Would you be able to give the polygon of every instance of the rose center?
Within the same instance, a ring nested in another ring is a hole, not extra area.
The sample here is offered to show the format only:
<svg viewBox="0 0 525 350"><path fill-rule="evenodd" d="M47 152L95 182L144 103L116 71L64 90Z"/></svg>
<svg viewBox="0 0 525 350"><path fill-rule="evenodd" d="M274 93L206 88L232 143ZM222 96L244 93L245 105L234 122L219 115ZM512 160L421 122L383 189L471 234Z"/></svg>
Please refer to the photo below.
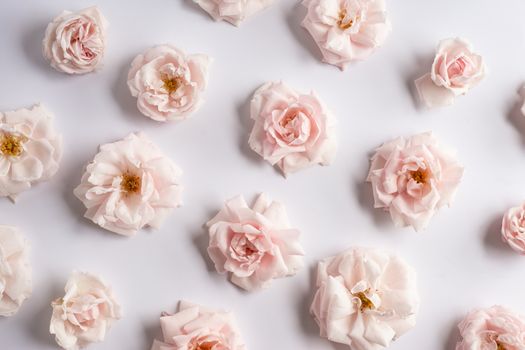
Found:
<svg viewBox="0 0 525 350"><path fill-rule="evenodd" d="M121 186L122 191L126 193L127 194L135 194L139 192L141 188L141 178L138 176L130 173L126 173L122 175Z"/></svg>
<svg viewBox="0 0 525 350"><path fill-rule="evenodd" d="M298 113L290 113L286 115L280 122L281 127L286 128L290 123L291 122L296 118L297 114Z"/></svg>
<svg viewBox="0 0 525 350"><path fill-rule="evenodd" d="M503 344L498 341L496 341L497 349L498 350L506 350L506 348Z"/></svg>
<svg viewBox="0 0 525 350"><path fill-rule="evenodd" d="M374 309L374 305L372 301L367 297L366 292L358 292L354 294L352 294L352 295L358 298L361 302L361 308L360 306L361 311L363 311L367 309L372 310L370 309Z"/></svg>
<svg viewBox="0 0 525 350"><path fill-rule="evenodd" d="M427 172L421 169L418 169L418 170L410 172L410 177L415 181L420 184L426 184L428 180L428 176Z"/></svg>
<svg viewBox="0 0 525 350"><path fill-rule="evenodd" d="M8 156L15 157L20 155L23 151L23 141L24 141L23 137L16 136L8 133L9 134L4 134L0 141L0 151L4 156Z"/></svg>
<svg viewBox="0 0 525 350"><path fill-rule="evenodd" d="M348 13L346 9L341 9L339 12L337 23L338 27L342 30L345 30L351 28L354 24L356 19L352 18L348 18Z"/></svg>
<svg viewBox="0 0 525 350"><path fill-rule="evenodd" d="M182 84L182 79L179 77L166 77L162 79L162 80L164 84L163 86L166 91L170 94L178 90Z"/></svg>
<svg viewBox="0 0 525 350"><path fill-rule="evenodd" d="M215 341L208 341L204 340L200 341L198 339L193 341L193 345L191 346L190 350L213 350L216 345L219 344L219 341L213 340Z"/></svg>

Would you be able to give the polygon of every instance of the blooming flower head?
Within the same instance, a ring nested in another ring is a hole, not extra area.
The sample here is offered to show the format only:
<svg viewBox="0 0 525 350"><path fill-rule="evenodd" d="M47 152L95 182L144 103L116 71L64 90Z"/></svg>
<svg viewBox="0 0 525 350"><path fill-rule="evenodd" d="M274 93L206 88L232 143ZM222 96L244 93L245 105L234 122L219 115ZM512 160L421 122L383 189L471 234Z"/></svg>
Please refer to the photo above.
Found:
<svg viewBox="0 0 525 350"><path fill-rule="evenodd" d="M258 12L259 12L271 5L275 0L195 0L193 1L202 8L214 19L218 21L223 20L232 24L238 26L247 18Z"/></svg>
<svg viewBox="0 0 525 350"><path fill-rule="evenodd" d="M474 52L471 46L467 41L458 38L444 39L439 43L432 67L431 72L416 80L416 86L422 101L427 107L435 107L444 106L452 104L457 96L464 95L484 78L486 70L484 62L482 57Z"/></svg>
<svg viewBox="0 0 525 350"><path fill-rule="evenodd" d="M323 56L323 61L343 69L351 62L363 60L370 56L376 49L382 45L391 30L391 26L386 13L385 0L304 0L303 4L307 7L308 12L302 23L303 27L307 29L320 49Z"/></svg>
<svg viewBox="0 0 525 350"><path fill-rule="evenodd" d="M149 49L144 53L139 55L133 60L128 76L128 86L132 95L137 98L137 106L141 113L150 118L157 121L177 121L184 120L200 107L203 102L203 93L207 85L208 75L208 70L211 60L208 56L201 54L188 55L173 45L161 45Z"/></svg>
<svg viewBox="0 0 525 350"><path fill-rule="evenodd" d="M35 183L48 180L57 172L62 154L62 138L53 130L52 123L53 116L42 105L38 104L28 109L24 108L6 112L0 112L0 196L7 196L13 200L22 192L29 189Z"/></svg>
<svg viewBox="0 0 525 350"><path fill-rule="evenodd" d="M251 117L255 122L249 140L250 147L272 165L277 165L285 175L292 173L315 164L326 165L330 164L335 156L336 150L335 122L334 118L315 93L306 94L300 93L290 88L281 82L270 82L265 84L255 92L251 102Z"/></svg>
<svg viewBox="0 0 525 350"><path fill-rule="evenodd" d="M400 258L381 250L375 249L352 248L336 256L321 261L318 266L317 289L311 308L311 312L319 326L321 335L334 342L348 345L353 350L378 350L387 348L393 340L395 340L415 326L419 305L419 296L416 284L416 272Z"/></svg>
<svg viewBox="0 0 525 350"><path fill-rule="evenodd" d="M506 243L513 249L520 254L525 255L525 204L522 204L521 206L510 208L505 214L502 221L502 229L501 227L502 240Z"/></svg>
<svg viewBox="0 0 525 350"><path fill-rule="evenodd" d="M486 309L480 309L471 311L458 325L462 339L456 344L456 350L521 350L525 349L525 319L512 311L501 306L493 306Z"/></svg>
<svg viewBox="0 0 525 350"><path fill-rule="evenodd" d="M396 226L413 226L416 231L426 227L429 221L439 208L445 205L450 205L463 174L463 168L457 161L452 153L437 145L437 140L429 133L424 133L405 138L401 137L386 143L377 149L375 154L372 158L370 170L367 179L372 185L376 208L382 208L389 212Z"/></svg>
<svg viewBox="0 0 525 350"><path fill-rule="evenodd" d="M107 332L116 320L120 319L120 308L113 296L110 288L106 285L96 276L86 273L74 272L68 281L65 288L65 295L52 302L52 306L53 312L50 324L50 333L55 335L56 343L65 350L77 350L86 346L91 343L103 341Z"/></svg>
<svg viewBox="0 0 525 350"><path fill-rule="evenodd" d="M246 350L246 347L242 341L235 321L233 315L229 312L214 310L187 302L179 302L179 311L173 314L164 313L160 319L163 336L163 341L154 340L151 350Z"/></svg>
<svg viewBox="0 0 525 350"><path fill-rule="evenodd" d="M70 74L82 74L91 72L99 68L102 64L106 43L106 30L108 23L97 7L90 7L77 12L64 11L58 16L48 25L43 43L43 55L48 60L52 67L59 71Z"/></svg>
<svg viewBox="0 0 525 350"><path fill-rule="evenodd" d="M290 226L284 206L280 203L271 201L262 193L251 208L241 195L226 202L224 206L214 218L208 222L210 240L208 250L209 255L219 273L231 273L231 282L244 289L249 291L269 286L273 279L293 275L302 267L303 250L299 242L299 231Z"/></svg>
<svg viewBox="0 0 525 350"><path fill-rule="evenodd" d="M31 268L28 257L29 245L17 228L9 226L0 225L0 316L11 316L17 313L23 302L32 295L32 283Z"/></svg>
<svg viewBox="0 0 525 350"><path fill-rule="evenodd" d="M181 170L169 159L142 133L131 134L122 140L102 145L99 152L88 166L79 186L74 191L75 195L83 202L87 209L85 217L107 230L120 234L130 236L145 226L158 228L169 212L181 205L181 197L182 187L180 183Z"/></svg>

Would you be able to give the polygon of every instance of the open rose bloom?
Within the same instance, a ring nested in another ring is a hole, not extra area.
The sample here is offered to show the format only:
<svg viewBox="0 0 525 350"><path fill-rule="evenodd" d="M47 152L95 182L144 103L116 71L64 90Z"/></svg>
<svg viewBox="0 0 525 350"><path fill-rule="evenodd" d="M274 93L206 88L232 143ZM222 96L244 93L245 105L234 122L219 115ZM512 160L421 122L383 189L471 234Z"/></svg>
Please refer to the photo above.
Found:
<svg viewBox="0 0 525 350"><path fill-rule="evenodd" d="M171 210L180 206L182 189L180 184L181 170L168 158L148 139L141 133L131 134L122 140L102 145L99 152L88 166L79 186L74 191L75 195L83 202L87 209L85 217L107 230L120 234L128 236L134 235L138 230L146 226L158 228Z"/></svg>
<svg viewBox="0 0 525 350"><path fill-rule="evenodd" d="M154 340L151 350L246 350L246 346L243 343L232 313L210 309L187 302L180 302L178 311L174 314L163 313L160 319L163 336L163 341Z"/></svg>
<svg viewBox="0 0 525 350"><path fill-rule="evenodd" d="M91 72L99 68L102 64L106 43L106 30L108 23L97 7L92 7L76 12L64 11L58 16L48 25L43 42L43 55L48 60L52 67L59 71L70 74L82 74Z"/></svg>
<svg viewBox="0 0 525 350"><path fill-rule="evenodd" d="M315 93L306 94L300 93L290 88L281 82L270 82L265 84L255 92L251 102L251 117L255 122L249 140L250 147L272 165L277 165L285 176L302 169L316 164L329 165L335 157L337 147L335 131L335 119Z"/></svg>
<svg viewBox="0 0 525 350"><path fill-rule="evenodd" d="M28 257L29 249L29 245L17 228L8 226L0 225L0 316L11 316L17 313L23 302L32 295L32 275Z"/></svg>
<svg viewBox="0 0 525 350"><path fill-rule="evenodd" d="M416 283L416 272L399 257L377 249L352 248L336 256L321 261L318 265L317 290L310 310L320 328L320 334L331 341L347 345L353 350L379 350L387 347L395 340L415 326L420 301Z"/></svg>
<svg viewBox="0 0 525 350"><path fill-rule="evenodd" d="M437 210L446 205L450 205L452 201L463 174L463 168L458 162L452 152L438 146L437 140L429 133L423 133L406 138L400 137L384 144L378 148L372 159L367 181L371 182L374 196L375 208L381 208L389 212L396 226L411 226L417 231L426 227Z"/></svg>
<svg viewBox="0 0 525 350"><path fill-rule="evenodd" d="M456 350L521 350L525 349L525 318L501 306L493 306L486 309L472 310L458 326L462 339L456 344Z"/></svg>
<svg viewBox="0 0 525 350"><path fill-rule="evenodd" d="M234 25L239 26L245 19L258 12L266 8L272 4L275 0L193 0L197 4L207 12L211 17L217 21L224 20Z"/></svg>
<svg viewBox="0 0 525 350"><path fill-rule="evenodd" d="M466 94L469 90L480 82L483 78L486 70L485 65L481 56L473 52L471 46L467 41L457 38L443 40L439 43L434 61L432 65L431 72L416 80L415 83L421 99L425 106L430 107L438 107L451 105L457 96Z"/></svg>
<svg viewBox="0 0 525 350"><path fill-rule="evenodd" d="M302 267L304 253L299 241L300 232L289 224L287 215L284 206L280 203L271 201L262 193L251 208L241 195L226 202L224 206L216 216L208 222L210 240L208 250L209 255L219 273L231 273L231 282L244 289L249 291L269 286L273 279L293 275Z"/></svg>
<svg viewBox="0 0 525 350"><path fill-rule="evenodd" d="M154 47L139 55L133 60L128 76L127 84L132 95L137 98L137 106L141 113L154 120L162 122L184 120L200 107L203 102L202 95L207 85L209 67L211 60L208 56L201 54L187 55L182 51L171 45L162 45Z"/></svg>
<svg viewBox="0 0 525 350"><path fill-rule="evenodd" d="M505 214L502 221L502 229L501 227L502 240L506 243L513 249L520 254L525 255L525 204L522 204L521 206L510 208Z"/></svg>
<svg viewBox="0 0 525 350"><path fill-rule="evenodd" d="M86 273L74 272L68 281L65 288L65 295L52 302L52 307L53 311L50 326L50 333L55 335L56 343L65 350L77 350L86 346L94 342L99 342L104 340L107 332L116 320L120 319L120 308L113 296L111 289L106 285L96 276Z"/></svg>
<svg viewBox="0 0 525 350"><path fill-rule="evenodd" d="M29 109L24 108L6 112L0 112L0 197L7 196L13 200L22 192L31 188L32 184L48 180L57 172L62 154L62 138L54 130L52 126L53 115L38 103Z"/></svg>
<svg viewBox="0 0 525 350"><path fill-rule="evenodd" d="M369 57L376 49L382 45L391 30L385 7L385 0L303 0L303 4L307 7L307 14L302 23L303 27L307 29L320 49L323 57L323 61L343 69L351 62L363 60Z"/></svg>

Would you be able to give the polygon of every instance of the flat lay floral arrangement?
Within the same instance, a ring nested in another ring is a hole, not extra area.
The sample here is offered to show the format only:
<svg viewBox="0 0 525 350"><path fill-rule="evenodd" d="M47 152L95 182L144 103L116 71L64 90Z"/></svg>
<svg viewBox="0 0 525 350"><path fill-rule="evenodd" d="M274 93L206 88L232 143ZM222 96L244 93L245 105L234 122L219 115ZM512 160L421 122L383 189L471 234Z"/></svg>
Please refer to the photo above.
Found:
<svg viewBox="0 0 525 350"><path fill-rule="evenodd" d="M525 248L525 198L519 164L525 155L519 143L492 142L491 138L508 140L525 131L525 108L519 86L498 92L513 106L494 115L471 111L477 102L490 112L491 103L500 108L498 99L477 94L502 65L490 59L481 38L484 28L454 26L455 32L424 28L427 37L436 38L417 54L426 59L405 58L411 68L409 81L394 87L379 85L383 73L386 81L404 80L397 69L385 73L389 57L382 55L398 25L400 7L385 0L305 0L286 5L294 16L281 16L284 0L182 0L166 24L184 22L185 31L154 36L162 21L127 23L127 28L118 28L131 13L117 13L115 5L76 3L50 16L45 4L35 5L47 25L30 32L23 51L51 91L60 88L61 95L33 90L30 74L22 71L24 103L13 105L9 79L1 89L0 140L0 337L9 349L33 346L75 350L85 348L116 348L110 337L137 332L124 325L149 323L146 343L123 347L158 350L229 350L303 347L363 350L396 349L525 350L525 315L521 278ZM290 33L278 33L283 29L294 34L285 44L294 47L298 67L279 69L281 40ZM488 221L474 209L483 203L497 203L485 237L473 236L464 227L478 228ZM111 53L125 49L111 35L123 32L128 47L137 38L136 50L125 53L128 60L119 63ZM481 150L474 156L460 152L481 133L486 138L474 147ZM478 251L479 240L502 256L500 262ZM491 118L503 118L510 115L501 132L490 126ZM61 102L93 119L65 115ZM469 168L493 174L492 181L479 181ZM388 95L397 93L405 98L399 113ZM119 76L108 97L106 79L109 73ZM284 345L286 335L298 333L303 342ZM270 19L287 22L281 27L267 27ZM346 90L355 77L366 84ZM257 48L259 43L276 45L274 51ZM267 342L265 346L253 335L261 330ZM295 321L281 308L293 306ZM245 90L243 78L254 83L239 96L239 88ZM465 115L458 120L446 117L456 111ZM267 334L274 322L281 335ZM2 12L20 8L8 2ZM360 164L358 172L341 164ZM246 42L239 36L244 32L254 37ZM378 71L363 75L368 64ZM513 196L491 197L500 190ZM44 233L52 232L53 250ZM360 136L351 128L365 125ZM140 307L147 320L131 310ZM111 119L132 114L116 124ZM227 112L215 106L233 105ZM348 190L353 178L358 189ZM148 5L131 3L135 10ZM20 340L31 333L34 341ZM217 52L224 45L227 56ZM346 203L357 200L359 208ZM159 2L153 10L163 12Z"/></svg>

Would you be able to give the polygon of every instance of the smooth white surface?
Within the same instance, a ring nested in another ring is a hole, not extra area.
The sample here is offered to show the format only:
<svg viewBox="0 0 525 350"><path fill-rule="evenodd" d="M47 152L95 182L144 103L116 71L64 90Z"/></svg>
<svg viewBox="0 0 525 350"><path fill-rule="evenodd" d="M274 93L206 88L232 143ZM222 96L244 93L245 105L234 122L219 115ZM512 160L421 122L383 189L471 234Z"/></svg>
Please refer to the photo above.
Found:
<svg viewBox="0 0 525 350"><path fill-rule="evenodd" d="M332 344L318 336L317 326L307 312L313 295L312 278L316 261L352 245L381 246L396 251L418 270L422 305L416 328L396 342L390 349L453 349L457 338L456 323L469 309L500 303L525 314L524 284L525 259L500 243L498 230L503 211L525 200L525 117L519 116L517 89L525 78L525 27L522 16L525 6L522 0L493 1L485 0L409 0L388 2L393 31L383 47L368 60L342 71L319 62L320 54L300 24L305 11L296 1L282 0L237 28L225 23L216 23L188 0L110 0L78 1L2 0L0 7L0 109L5 110L42 102L56 114L56 126L64 135L65 153L59 173L51 180L21 195L15 206L6 199L0 201L0 223L19 226L31 241L35 292L16 316L0 320L0 349L55 349L54 341L48 333L51 300L61 295L70 271L77 269L98 273L113 286L125 315L110 331L105 342L90 349L148 349L160 330L158 318L162 310L173 311L179 299L234 310L249 350L286 349L334 349ZM84 209L72 192L99 144L114 141L137 129L145 131L184 171L185 205L170 216L160 231L144 231L129 239L102 230L81 217ZM251 199L261 190L286 204L291 222L302 230L307 267L295 277L276 281L270 289L252 294L243 293L211 269L204 250L208 240L201 226L217 211L224 200L240 193ZM432 129L441 142L455 148L467 171L451 209L442 209L424 233L394 228L388 215L372 208L371 187L364 183L371 151L385 140ZM312 168L285 179L247 148L249 129L248 103L251 93L266 80L282 79L299 90L315 89L339 119L339 152L333 166ZM125 84L128 67L133 57L150 46L168 41L190 52L204 52L214 57L205 105L193 118L178 124L160 124L141 116ZM103 70L97 74L70 76L53 71L40 56L41 42L47 22L64 9L74 10L97 4L109 20L109 44ZM467 38L485 58L490 73L483 82L450 108L432 111L417 110L411 93L412 81L429 69L436 44L442 38L455 35Z"/></svg>

